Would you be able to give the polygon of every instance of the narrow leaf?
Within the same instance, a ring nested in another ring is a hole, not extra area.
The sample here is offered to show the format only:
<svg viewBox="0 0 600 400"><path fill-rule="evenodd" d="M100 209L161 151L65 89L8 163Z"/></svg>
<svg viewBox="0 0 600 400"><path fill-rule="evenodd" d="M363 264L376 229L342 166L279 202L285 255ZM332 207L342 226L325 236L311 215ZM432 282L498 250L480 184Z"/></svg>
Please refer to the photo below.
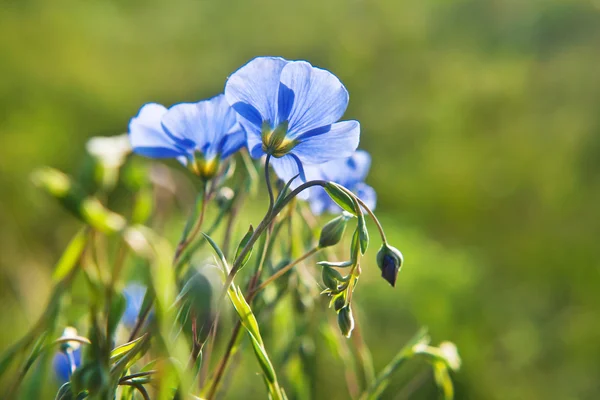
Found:
<svg viewBox="0 0 600 400"><path fill-rule="evenodd" d="M237 260L241 253L251 238L254 232L254 228L251 224L248 231L245 235L240 242L236 251L235 259ZM243 268L250 258L252 254L252 247L245 255L242 261L241 261L239 269Z"/></svg>
<svg viewBox="0 0 600 400"><path fill-rule="evenodd" d="M203 235L211 246L215 252L221 262L225 274L228 275L230 270L229 266L225 257L222 251L219 247L210 236L203 232Z"/></svg>
<svg viewBox="0 0 600 400"><path fill-rule="evenodd" d="M110 358L110 363L114 363L118 361L122 358L129 352L133 350L136 346L145 336L143 336L117 347L111 351Z"/></svg>
<svg viewBox="0 0 600 400"><path fill-rule="evenodd" d="M53 275L53 281L58 282L64 278L75 268L80 257L83 252L88 239L87 230L86 228L81 228L70 242L62 255L55 268Z"/></svg>

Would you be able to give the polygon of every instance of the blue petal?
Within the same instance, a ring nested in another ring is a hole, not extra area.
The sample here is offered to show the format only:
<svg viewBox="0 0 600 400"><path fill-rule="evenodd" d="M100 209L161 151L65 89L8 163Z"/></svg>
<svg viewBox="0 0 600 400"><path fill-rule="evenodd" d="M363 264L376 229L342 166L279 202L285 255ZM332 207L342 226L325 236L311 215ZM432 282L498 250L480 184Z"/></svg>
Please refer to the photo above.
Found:
<svg viewBox="0 0 600 400"><path fill-rule="evenodd" d="M162 117L167 111L165 107L159 104L153 103L148 103L141 108L137 116L131 119L129 126L129 138L132 146L133 152L147 157L158 158L173 158L186 153L180 142L165 132L160 123Z"/></svg>
<svg viewBox="0 0 600 400"><path fill-rule="evenodd" d="M129 328L133 328L136 322L142 306L144 297L146 293L146 288L142 285L136 283L132 283L125 288L123 292L126 302L126 308L122 317L121 320L125 326Z"/></svg>
<svg viewBox="0 0 600 400"><path fill-rule="evenodd" d="M285 182L287 182L296 175L300 175L295 181L297 187L298 182L300 183L305 180L304 171L302 165L298 159L292 155L288 154L280 158L271 158L270 162L274 169L278 177Z"/></svg>
<svg viewBox="0 0 600 400"><path fill-rule="evenodd" d="M61 384L69 381L72 372L71 368L71 364L68 357L63 351L55 353L52 362L53 369L57 379ZM81 346L73 351L73 360L76 367L79 367L81 364Z"/></svg>
<svg viewBox="0 0 600 400"><path fill-rule="evenodd" d="M273 126L276 124L277 110L277 103L279 88L281 71L288 62L282 58L270 57L259 57L252 60L235 72L227 81L225 88L225 96L230 105L244 118L260 128L263 121L269 121Z"/></svg>
<svg viewBox="0 0 600 400"><path fill-rule="evenodd" d="M351 156L358 146L360 137L360 124L356 121L344 121L331 125L329 130L320 133L316 135L311 135L300 140L299 144L294 147L292 151L303 163L312 164L320 164L338 158L346 158Z"/></svg>
<svg viewBox="0 0 600 400"><path fill-rule="evenodd" d="M262 141L260 128L249 122L240 118L239 122L240 124L246 132L247 147L250 151L251 156L254 158L259 158L265 154L262 150Z"/></svg>
<svg viewBox="0 0 600 400"><path fill-rule="evenodd" d="M308 197L310 208L314 215L320 215L326 211L330 207L333 202L329 197L323 188L319 187L315 187L310 189L309 197Z"/></svg>
<svg viewBox="0 0 600 400"><path fill-rule="evenodd" d="M365 150L358 150L347 159L338 159L327 162L318 166L324 179L333 181L348 187L352 186L357 183L364 181L368 173L371 162L371 157Z"/></svg>
<svg viewBox="0 0 600 400"><path fill-rule="evenodd" d="M221 144L220 154L223 160L239 150L246 145L246 132L242 130L235 132L231 133L225 136Z"/></svg>
<svg viewBox="0 0 600 400"><path fill-rule="evenodd" d="M330 125L338 121L342 116L347 108L349 97L348 92L336 76L328 71L314 67L305 61L295 61L287 64L281 72L281 84L293 93L292 99L293 103L289 112L289 138L294 138L301 134L320 127ZM290 104L289 92L284 102L280 100L280 104Z"/></svg>
<svg viewBox="0 0 600 400"><path fill-rule="evenodd" d="M219 151L219 147L225 135L235 130L239 130L235 112L229 105L225 99L224 95L219 95L210 99L194 103L183 103L175 105L169 109L162 119L162 124L166 131L173 136L185 140L189 140L193 145L195 149L201 152L208 158L214 157Z"/></svg>
<svg viewBox="0 0 600 400"><path fill-rule="evenodd" d="M354 193L362 200L363 200L368 207L372 210L376 208L377 196L375 190L370 186L364 183L358 183L352 188Z"/></svg>

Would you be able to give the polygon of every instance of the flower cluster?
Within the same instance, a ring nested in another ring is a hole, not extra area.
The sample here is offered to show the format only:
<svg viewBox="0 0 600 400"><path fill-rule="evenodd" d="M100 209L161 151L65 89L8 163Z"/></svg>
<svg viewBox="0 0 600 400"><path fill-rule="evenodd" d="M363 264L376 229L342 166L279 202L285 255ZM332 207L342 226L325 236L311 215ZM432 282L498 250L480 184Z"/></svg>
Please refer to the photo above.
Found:
<svg viewBox="0 0 600 400"><path fill-rule="evenodd" d="M364 151L355 152L359 144L360 128L358 121L340 121L348 105L349 97L347 90L337 77L328 71L313 66L305 61L291 61L275 57L259 57L252 60L230 76L226 83L224 94L195 103L176 104L168 109L156 103L145 104L130 122L129 135L134 152L152 158L176 158L203 179L210 179L217 175L221 162L245 146L254 159L266 155L272 157L270 162L279 178L286 182L295 177L300 178L292 183L292 188L311 179L327 179L346 186L364 198L371 209L375 204L375 191L363 183L370 165L370 156ZM324 199L325 193L320 189L311 205L315 213L341 211L332 203Z"/></svg>
<svg viewBox="0 0 600 400"><path fill-rule="evenodd" d="M288 397L281 383L297 380L296 371L309 371L308 358L312 336L323 332L336 355L348 345L361 345L359 361L365 365L344 365L354 388L361 381L352 377L356 366L365 371L372 361L360 336L350 344L342 341L361 325L354 311L360 308L354 295L364 267L363 258L372 241L367 220L373 221L381 241L375 260L383 279L394 287L404 259L400 251L389 244L382 226L375 214L376 193L365 181L371 165L371 156L359 147L360 123L342 119L349 102L348 91L335 75L306 62L259 56L229 76L222 93L210 99L168 107L155 103L145 104L130 121L127 135L89 140L87 148L95 171L84 187L61 172L47 167L33 174L34 181L87 226L76 234L58 263L53 276L57 287L40 321L3 363L15 355L31 354L7 397L11 398L36 357L47 349L53 349L56 381L62 383L56 398L97 398L134 397L134 389L144 398L172 396L217 399L227 379L227 370L247 333L270 398L278 400L300 397L309 391L300 389ZM371 383L364 381L360 398L374 398L383 392L393 370L405 359L415 356L424 357L433 364L437 384L450 393L449 373L461 364L454 346L446 343L433 348L422 332ZM73 320L62 336L53 341L46 332L52 332L63 294L68 294L77 274L83 274L91 293L85 322ZM180 186L197 192L195 203L175 247L162 232L171 232ZM240 225L246 202L253 200L259 177L262 171L269 202L262 220L241 231ZM151 158L177 160L198 178L199 186L177 182L170 166L127 161L131 152ZM108 209L108 196L122 185L133 196L124 215ZM219 323L226 298L237 315L236 327ZM267 350L272 344L263 337L286 341L285 357L272 357ZM337 318L318 318L317 300L326 297ZM293 319L293 329L283 332L274 330ZM335 215L319 229L323 213ZM208 262L201 247L216 256ZM272 174L280 177L279 185L271 185ZM320 273L320 281L315 285L314 269ZM275 323L262 324L267 316ZM80 337L74 327L86 332Z"/></svg>

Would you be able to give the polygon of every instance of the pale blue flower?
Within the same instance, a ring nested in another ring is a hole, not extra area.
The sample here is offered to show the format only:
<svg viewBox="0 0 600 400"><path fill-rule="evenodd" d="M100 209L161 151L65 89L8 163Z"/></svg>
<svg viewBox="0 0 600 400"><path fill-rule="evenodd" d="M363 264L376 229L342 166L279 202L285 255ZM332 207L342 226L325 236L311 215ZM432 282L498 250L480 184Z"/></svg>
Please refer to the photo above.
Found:
<svg viewBox="0 0 600 400"><path fill-rule="evenodd" d="M311 166L306 168L306 172L307 178L311 180L320 179L337 183L345 187L357 195L372 211L376 205L376 194L374 189L366 184L364 182L370 168L371 162L371 157L365 150L358 150L351 157L344 159L338 159L316 166ZM322 187L315 187L310 189L308 199L311 209L315 215L319 215L325 212L336 213L340 213L342 210L328 195Z"/></svg>
<svg viewBox="0 0 600 400"><path fill-rule="evenodd" d="M147 289L145 286L137 283L128 284L123 291L126 302L126 307L122 317L121 321L127 328L132 329L136 324L143 302Z"/></svg>
<svg viewBox="0 0 600 400"><path fill-rule="evenodd" d="M257 57L234 73L227 81L225 89L226 99L240 116L240 121L247 133L248 147L252 156L258 158L266 154L272 155L272 165L280 178L286 181L299 174L302 180L305 180L303 165L320 164L336 159L349 157L359 145L360 127L358 121L348 121L338 122L347 108L349 96L346 89L336 76L325 70L314 67L306 61L288 61L282 58L268 57Z"/></svg>
<svg viewBox="0 0 600 400"><path fill-rule="evenodd" d="M81 346L75 349L69 349L63 352L64 351L56 352L52 360L52 365L57 381L61 384L66 383L70 378L75 369L81 366L82 356Z"/></svg>
<svg viewBox="0 0 600 400"><path fill-rule="evenodd" d="M131 119L129 126L129 137L134 152L147 157L156 158L176 158L203 178L210 179L217 171L219 163L243 147L246 141L245 133L237 121L236 113L228 104L223 95L219 95L210 99L194 103L181 103L173 106L167 110L164 106L154 103L148 103L141 108L137 116Z"/></svg>

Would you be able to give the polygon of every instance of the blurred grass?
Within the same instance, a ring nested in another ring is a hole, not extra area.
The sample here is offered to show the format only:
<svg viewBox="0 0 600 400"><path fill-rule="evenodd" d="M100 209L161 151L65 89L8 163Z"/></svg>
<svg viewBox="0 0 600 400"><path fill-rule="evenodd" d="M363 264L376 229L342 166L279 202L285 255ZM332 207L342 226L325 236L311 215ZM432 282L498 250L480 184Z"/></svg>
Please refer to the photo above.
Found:
<svg viewBox="0 0 600 400"><path fill-rule="evenodd" d="M600 74L600 8L599 2L558 0L450 1L245 1L76 1L4 0L0 5L0 294L0 326L12 326L0 332L0 348L16 340L46 299L50 269L77 224L29 184L28 175L34 167L49 164L77 175L87 137L122 133L142 102L157 101L165 104L208 97L221 92L226 76L255 55L279 55L292 59L306 59L339 75L352 95L346 116L362 121L362 147L372 152L374 159L370 182L378 191L380 212L407 259L396 290L386 289L371 271L358 291L368 328L365 335L374 348L376 366L381 367L421 323L429 326L435 339L455 340L464 358L464 369L457 377L457 397L509 399L537 398L592 399L600 390L598 297L600 173ZM324 381L322 393L330 393L339 384Z"/></svg>

